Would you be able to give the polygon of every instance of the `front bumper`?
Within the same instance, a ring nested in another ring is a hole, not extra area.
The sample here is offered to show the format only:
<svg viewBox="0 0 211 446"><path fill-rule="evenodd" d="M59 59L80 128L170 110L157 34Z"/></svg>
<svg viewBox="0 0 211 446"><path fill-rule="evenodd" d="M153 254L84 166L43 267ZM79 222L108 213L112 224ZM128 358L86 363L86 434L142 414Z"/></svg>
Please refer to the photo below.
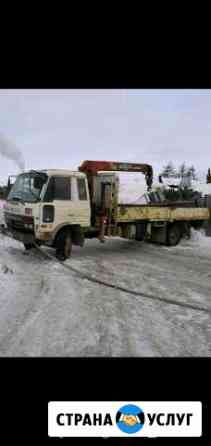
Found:
<svg viewBox="0 0 211 446"><path fill-rule="evenodd" d="M7 227L2 225L0 229L0 232L5 235L23 243L27 243L26 244L35 242L35 238L34 234L30 233L25 233L18 231L13 230L9 230Z"/></svg>
<svg viewBox="0 0 211 446"><path fill-rule="evenodd" d="M6 225L4 231L5 235L7 235L21 242L28 244L28 243L32 243L35 241L34 226L34 220L32 217L28 217L24 215L15 214L8 212L4 212L4 217ZM32 228L26 227L28 225L32 226ZM25 219L30 219L30 221L29 221Z"/></svg>
<svg viewBox="0 0 211 446"><path fill-rule="evenodd" d="M23 233L16 231L12 231L11 234L13 238L21 242L26 243L31 243L35 242L35 238L33 234L27 233Z"/></svg>

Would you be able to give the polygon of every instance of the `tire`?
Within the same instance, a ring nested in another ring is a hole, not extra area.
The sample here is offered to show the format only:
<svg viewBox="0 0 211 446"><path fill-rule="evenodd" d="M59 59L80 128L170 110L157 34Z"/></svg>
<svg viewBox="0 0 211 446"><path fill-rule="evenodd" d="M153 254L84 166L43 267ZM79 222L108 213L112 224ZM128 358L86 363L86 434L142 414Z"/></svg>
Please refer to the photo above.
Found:
<svg viewBox="0 0 211 446"><path fill-rule="evenodd" d="M24 246L26 250L29 250L33 248L35 246L31 243L24 243Z"/></svg>
<svg viewBox="0 0 211 446"><path fill-rule="evenodd" d="M58 235L56 242L56 256L59 260L63 261L67 259L71 256L72 248L72 243L71 232L68 230L62 230Z"/></svg>
<svg viewBox="0 0 211 446"><path fill-rule="evenodd" d="M179 242L181 238L181 230L179 225L177 224L172 224L174 225L170 225L167 230L167 245L170 246L176 246Z"/></svg>

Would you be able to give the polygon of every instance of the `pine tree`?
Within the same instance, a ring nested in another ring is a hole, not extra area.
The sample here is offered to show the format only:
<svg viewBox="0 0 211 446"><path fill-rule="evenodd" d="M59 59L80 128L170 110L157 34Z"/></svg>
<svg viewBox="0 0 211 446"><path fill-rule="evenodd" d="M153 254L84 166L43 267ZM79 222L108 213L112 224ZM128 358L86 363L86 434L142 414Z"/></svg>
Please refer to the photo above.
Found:
<svg viewBox="0 0 211 446"><path fill-rule="evenodd" d="M184 161L180 166L178 171L181 178L185 177L187 174L187 169Z"/></svg>
<svg viewBox="0 0 211 446"><path fill-rule="evenodd" d="M192 165L188 170L189 175L190 175L193 180L197 180L196 170L194 166Z"/></svg>
<svg viewBox="0 0 211 446"><path fill-rule="evenodd" d="M176 175L176 171L174 166L172 162L170 160L167 165L163 167L163 172L162 170L161 176L166 177L171 177Z"/></svg>

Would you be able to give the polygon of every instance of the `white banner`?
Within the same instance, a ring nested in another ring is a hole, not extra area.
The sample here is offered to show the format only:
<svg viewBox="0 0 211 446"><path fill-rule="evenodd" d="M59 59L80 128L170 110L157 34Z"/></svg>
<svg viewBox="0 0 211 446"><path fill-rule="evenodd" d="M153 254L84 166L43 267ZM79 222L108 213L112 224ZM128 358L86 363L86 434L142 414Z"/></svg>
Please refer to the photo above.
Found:
<svg viewBox="0 0 211 446"><path fill-rule="evenodd" d="M65 402L49 402L48 407L48 435L51 437L124 437L128 436L141 437L200 437L202 434L202 406L201 402L177 402L145 402L141 401L129 402L104 402Z"/></svg>

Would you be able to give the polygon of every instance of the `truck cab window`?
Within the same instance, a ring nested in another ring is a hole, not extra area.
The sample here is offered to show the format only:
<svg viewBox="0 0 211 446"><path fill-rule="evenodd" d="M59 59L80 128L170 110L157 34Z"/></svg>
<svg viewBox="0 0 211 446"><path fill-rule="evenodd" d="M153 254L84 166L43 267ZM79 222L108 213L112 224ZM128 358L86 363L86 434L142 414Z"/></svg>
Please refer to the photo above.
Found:
<svg viewBox="0 0 211 446"><path fill-rule="evenodd" d="M71 200L71 181L70 177L51 177L48 185L46 193L44 199L45 202L49 202L55 200Z"/></svg>
<svg viewBox="0 0 211 446"><path fill-rule="evenodd" d="M80 201L81 200L87 200L87 192L86 188L85 179L83 178L77 178L78 195Z"/></svg>

